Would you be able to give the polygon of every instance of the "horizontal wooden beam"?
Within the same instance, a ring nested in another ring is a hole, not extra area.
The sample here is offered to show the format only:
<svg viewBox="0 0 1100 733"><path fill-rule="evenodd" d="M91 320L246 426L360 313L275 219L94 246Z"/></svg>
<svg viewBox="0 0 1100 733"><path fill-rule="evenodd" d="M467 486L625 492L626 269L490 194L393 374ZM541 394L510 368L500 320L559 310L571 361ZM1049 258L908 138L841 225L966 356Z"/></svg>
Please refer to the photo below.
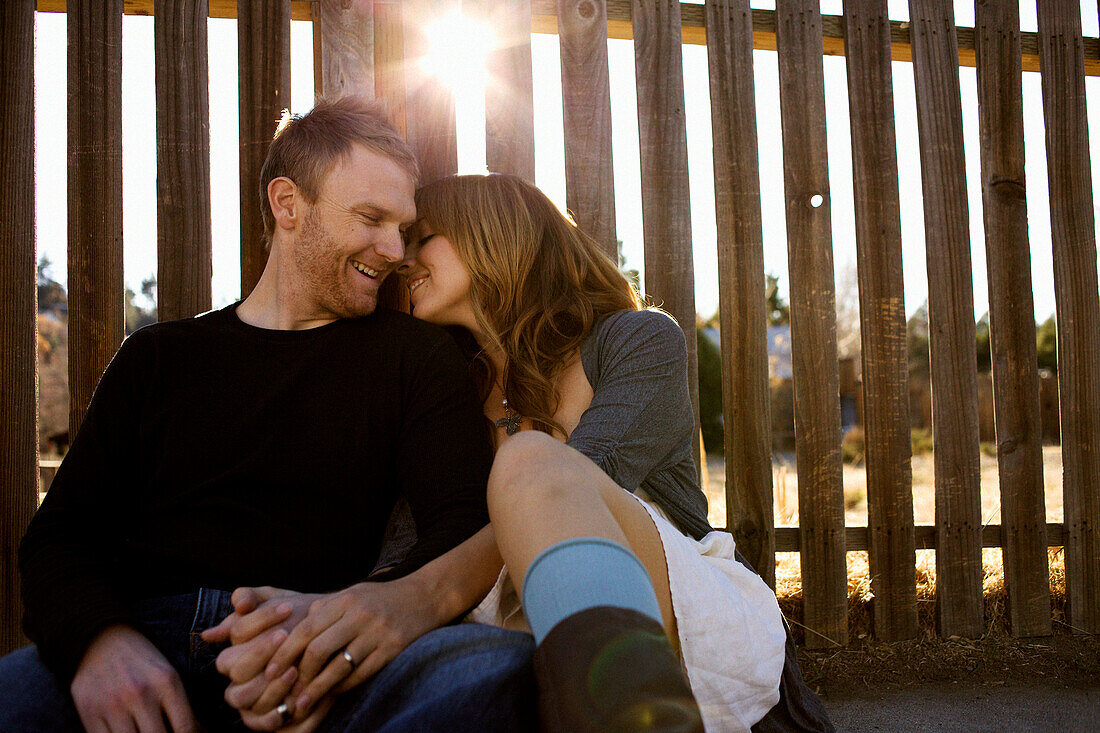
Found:
<svg viewBox="0 0 1100 733"><path fill-rule="evenodd" d="M607 0L608 38L633 39L631 0ZM681 3L682 39L685 44L706 45L704 6ZM754 49L776 51L775 10L753 10L753 27ZM556 0L532 0L532 33L557 34ZM841 16L822 15L823 54L830 56L845 55ZM909 36L909 22L891 21L892 60L912 62ZM1039 72L1038 34L1033 32L1020 33L1022 45L1022 67L1024 71ZM960 66L976 67L974 28L957 27ZM1100 76L1100 39L1085 37L1084 41L1085 61L1085 75ZM209 0L209 16L213 18L236 18L236 0ZM153 16L154 0L124 0L125 14ZM291 0L292 20L311 20L311 0ZM66 0L37 0L36 9L41 12L66 12Z"/></svg>
<svg viewBox="0 0 1100 733"><path fill-rule="evenodd" d="M633 39L630 0L607 0L608 38ZM706 41L703 5L681 3L682 43L704 45ZM754 48L758 50L776 50L776 21L775 10L753 10L753 26ZM831 56L845 55L842 16L822 15L823 54ZM532 0L532 31L538 33L557 34L557 27L554 0ZM909 22L891 21L891 43L893 60L911 62ZM976 67L974 28L957 27L960 66ZM1039 71L1038 33L1021 33L1022 47L1022 66L1025 71ZM1100 38L1085 38L1085 74L1095 76L1100 75Z"/></svg>
<svg viewBox="0 0 1100 733"><path fill-rule="evenodd" d="M235 19L237 15L237 0L209 0L209 17ZM154 0L124 0L124 14L150 16L154 15ZM291 0L291 20L311 20L311 0ZM40 12L66 12L66 0L37 0L36 9Z"/></svg>
<svg viewBox="0 0 1100 733"><path fill-rule="evenodd" d="M800 529L796 527L776 527L776 552L800 552ZM845 530L847 551L868 551L868 528L864 526L847 526ZM915 550L935 550L935 525L916 525L915 530ZM1003 547L1001 525L985 525L982 530L982 547ZM1049 547L1060 547L1065 545L1065 529L1063 523L1047 523L1047 542Z"/></svg>

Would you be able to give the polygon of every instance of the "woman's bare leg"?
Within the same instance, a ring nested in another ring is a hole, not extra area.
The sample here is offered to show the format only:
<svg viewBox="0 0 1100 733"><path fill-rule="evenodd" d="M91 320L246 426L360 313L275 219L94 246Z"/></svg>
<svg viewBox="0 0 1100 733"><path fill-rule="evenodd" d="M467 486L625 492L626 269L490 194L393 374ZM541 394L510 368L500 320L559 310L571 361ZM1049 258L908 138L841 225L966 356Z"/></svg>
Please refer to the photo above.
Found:
<svg viewBox="0 0 1100 733"><path fill-rule="evenodd" d="M646 569L655 590L665 629L674 649L679 649L663 547L657 530L647 511L584 455L541 432L525 431L506 440L498 451L489 480L488 495L489 510L500 551L517 587L521 589L531 562L546 548L575 537L600 537L620 544L632 550Z"/></svg>

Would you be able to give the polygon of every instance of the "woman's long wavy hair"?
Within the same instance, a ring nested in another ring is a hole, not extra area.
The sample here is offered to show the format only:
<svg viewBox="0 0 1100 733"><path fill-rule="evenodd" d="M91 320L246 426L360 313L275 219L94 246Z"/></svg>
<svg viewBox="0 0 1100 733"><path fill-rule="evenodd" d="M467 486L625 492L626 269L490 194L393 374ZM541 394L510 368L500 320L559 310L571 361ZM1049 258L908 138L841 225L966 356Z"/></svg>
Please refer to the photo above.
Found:
<svg viewBox="0 0 1100 733"><path fill-rule="evenodd" d="M422 187L416 197L418 217L449 240L470 274L473 308L479 329L505 357L504 375L495 374L491 363L469 335L458 338L473 360L482 402L487 398L498 376L510 408L532 421L536 429L549 433L565 431L553 418L561 399L555 382L601 316L624 310L636 310L643 306L633 286L591 237L587 236L536 187L511 174L451 176Z"/></svg>

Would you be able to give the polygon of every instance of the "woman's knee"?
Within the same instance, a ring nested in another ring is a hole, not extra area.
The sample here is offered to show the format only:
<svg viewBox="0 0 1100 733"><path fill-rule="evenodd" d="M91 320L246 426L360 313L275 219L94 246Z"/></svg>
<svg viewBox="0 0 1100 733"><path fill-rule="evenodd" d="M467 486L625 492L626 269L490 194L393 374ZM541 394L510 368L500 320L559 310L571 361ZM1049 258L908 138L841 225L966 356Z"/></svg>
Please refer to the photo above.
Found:
<svg viewBox="0 0 1100 733"><path fill-rule="evenodd" d="M495 522L512 511L535 502L552 501L577 488L577 482L570 479L574 474L575 452L554 438L538 431L525 431L506 439L498 449L488 481L487 494L490 514Z"/></svg>

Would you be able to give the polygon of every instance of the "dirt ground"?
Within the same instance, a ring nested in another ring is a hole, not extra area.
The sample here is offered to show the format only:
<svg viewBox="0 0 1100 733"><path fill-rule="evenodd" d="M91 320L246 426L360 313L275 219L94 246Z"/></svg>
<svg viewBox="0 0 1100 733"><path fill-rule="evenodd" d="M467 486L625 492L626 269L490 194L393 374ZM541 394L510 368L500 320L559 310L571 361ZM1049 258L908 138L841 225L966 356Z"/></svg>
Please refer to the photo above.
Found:
<svg viewBox="0 0 1100 733"><path fill-rule="evenodd" d="M950 683L918 685L901 691L883 692L870 690L860 695L839 699L826 698L824 702L837 732L889 731L899 733L921 733L938 730L983 733L1002 733L1009 730L1027 732L1096 731L1100 726L1100 688L1081 688L1045 683L977 687Z"/></svg>

